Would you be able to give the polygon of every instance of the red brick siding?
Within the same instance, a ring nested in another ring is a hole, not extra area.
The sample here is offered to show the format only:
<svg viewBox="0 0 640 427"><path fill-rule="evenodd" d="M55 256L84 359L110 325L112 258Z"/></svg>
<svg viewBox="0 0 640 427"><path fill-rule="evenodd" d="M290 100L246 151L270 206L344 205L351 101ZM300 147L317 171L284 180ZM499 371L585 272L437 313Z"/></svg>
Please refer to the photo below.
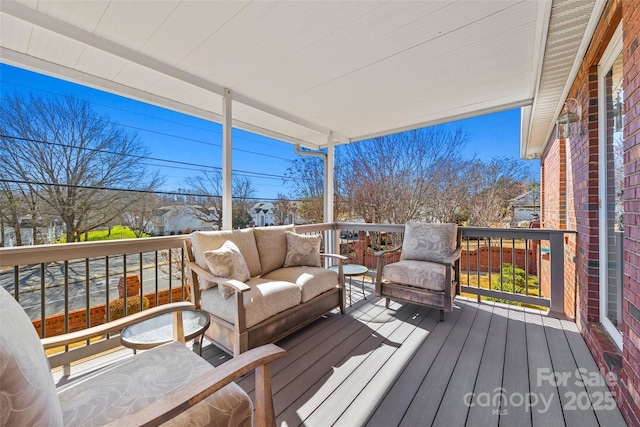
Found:
<svg viewBox="0 0 640 427"><path fill-rule="evenodd" d="M621 388L624 402L622 406L623 414L630 424L640 425L640 316L640 304L640 64L640 0L627 0L622 2L623 26L623 58L625 106L624 151L624 199L625 215L623 220L625 228L624 253L624 275L622 380Z"/></svg>
<svg viewBox="0 0 640 427"><path fill-rule="evenodd" d="M640 50L638 46L640 35L640 0L608 0L595 33L567 97L578 99L583 111L583 134L567 140L563 150L562 141L550 140L542 158L543 206L544 227L562 228L562 187L555 187L562 178L562 167L566 167L566 228L577 230L577 236L566 238L565 277L565 295L568 300L572 294L576 297L576 321L599 367L615 373L620 381L612 389L628 425L640 426L640 288L640 89ZM598 100L597 65L620 21L622 22L625 102L624 155L625 181L625 212L623 327L623 350L621 353L599 323L598 148ZM566 151L566 158L562 158L561 151ZM545 275L545 264L541 272Z"/></svg>

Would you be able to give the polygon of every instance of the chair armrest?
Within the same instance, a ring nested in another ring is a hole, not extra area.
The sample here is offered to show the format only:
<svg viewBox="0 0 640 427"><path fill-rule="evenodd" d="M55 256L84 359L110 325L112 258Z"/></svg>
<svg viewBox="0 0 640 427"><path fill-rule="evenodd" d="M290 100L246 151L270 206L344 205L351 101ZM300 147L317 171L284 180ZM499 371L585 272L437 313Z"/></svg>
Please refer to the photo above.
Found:
<svg viewBox="0 0 640 427"><path fill-rule="evenodd" d="M337 260L340 262L347 261L348 259L348 257L342 255L336 254L332 254L320 253L321 258L322 257L333 258Z"/></svg>
<svg viewBox="0 0 640 427"><path fill-rule="evenodd" d="M402 244L398 246L393 248L387 249L380 251L375 252L374 255L374 256L379 257L387 253L395 252L401 249L402 248Z"/></svg>
<svg viewBox="0 0 640 427"><path fill-rule="evenodd" d="M227 362L215 368L211 373L198 378L191 383L178 389L138 411L122 419L108 424L108 426L117 427L124 425L158 425L171 419L188 409L235 380L255 369L256 388L255 393L256 419L256 426L262 426L275 425L271 389L270 362L286 355L286 351L273 344L268 344L250 350L239 355Z"/></svg>
<svg viewBox="0 0 640 427"><path fill-rule="evenodd" d="M185 301L161 305L100 325L79 331L57 336L41 339L42 346L46 349L58 347L86 340L95 337L118 332L126 327L163 314L182 310L193 309L194 305L190 302Z"/></svg>
<svg viewBox="0 0 640 427"><path fill-rule="evenodd" d="M449 266L454 264L454 262L458 260L461 254L462 248L458 247L449 257L438 263L447 265Z"/></svg>
<svg viewBox="0 0 640 427"><path fill-rule="evenodd" d="M244 283L237 280L219 277L214 275L210 272L205 270L196 264L192 262L187 262L190 269L200 276L211 282L214 282L219 284L223 284L231 287L238 292L245 292L250 290L250 287Z"/></svg>

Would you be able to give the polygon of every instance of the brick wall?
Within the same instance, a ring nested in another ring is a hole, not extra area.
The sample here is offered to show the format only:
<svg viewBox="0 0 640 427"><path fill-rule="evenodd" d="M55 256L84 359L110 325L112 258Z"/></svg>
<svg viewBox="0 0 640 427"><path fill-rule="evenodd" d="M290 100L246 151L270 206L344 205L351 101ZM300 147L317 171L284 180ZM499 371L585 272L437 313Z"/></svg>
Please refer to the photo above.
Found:
<svg viewBox="0 0 640 427"><path fill-rule="evenodd" d="M625 0L622 5L623 21L623 58L625 109L624 146L624 199L625 215L623 220L625 225L624 254L623 334L622 375L622 391L626 405L622 409L629 424L640 425L640 274L640 64L640 0Z"/></svg>
<svg viewBox="0 0 640 427"><path fill-rule="evenodd" d="M640 116L640 50L638 46L640 34L640 0L608 0L596 31L568 95L578 100L583 110L582 134L570 139L549 141L542 159L542 177L544 206L542 211L544 226L551 228L564 228L576 230L578 235L566 237L565 272L565 299L575 299L577 324L600 369L617 374L618 383L611 388L628 424L640 426L640 307ZM620 21L623 31L624 95L625 99L624 192L625 213L623 321L623 351L619 350L599 322L599 268L598 171L598 89L597 66ZM562 183L563 174L567 178L563 189ZM564 196L565 209L564 218L562 205ZM546 266L542 264L542 272L544 276Z"/></svg>
<svg viewBox="0 0 640 427"><path fill-rule="evenodd" d="M64 313L60 313L51 316L47 316L45 320L45 327L46 337L50 337L60 335L65 333L65 317ZM156 305L156 300L155 293L145 294L149 302L149 308L172 302L182 301L182 287L172 289L172 295L169 299L169 290L159 291L158 296L159 303ZM77 309L69 312L69 332L73 332L87 328L87 313L86 309ZM105 305L99 305L89 308L90 327L96 326L105 323ZM31 322L40 336L42 338L41 319L37 319Z"/></svg>

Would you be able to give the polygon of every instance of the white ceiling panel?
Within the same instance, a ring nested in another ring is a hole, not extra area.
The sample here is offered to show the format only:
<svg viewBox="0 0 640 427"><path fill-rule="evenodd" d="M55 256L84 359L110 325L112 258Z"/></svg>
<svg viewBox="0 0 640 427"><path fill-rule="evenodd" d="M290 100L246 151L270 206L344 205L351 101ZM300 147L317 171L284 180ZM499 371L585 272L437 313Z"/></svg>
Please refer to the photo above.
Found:
<svg viewBox="0 0 640 427"><path fill-rule="evenodd" d="M1 1L0 10L2 61L198 116L218 120L225 87L233 91L235 126L315 147L324 146L331 131L341 143L531 104L524 116L522 147L523 156L538 155L549 134L575 70L603 4L594 0L555 0L548 2L508 0L418 1L255 1Z"/></svg>

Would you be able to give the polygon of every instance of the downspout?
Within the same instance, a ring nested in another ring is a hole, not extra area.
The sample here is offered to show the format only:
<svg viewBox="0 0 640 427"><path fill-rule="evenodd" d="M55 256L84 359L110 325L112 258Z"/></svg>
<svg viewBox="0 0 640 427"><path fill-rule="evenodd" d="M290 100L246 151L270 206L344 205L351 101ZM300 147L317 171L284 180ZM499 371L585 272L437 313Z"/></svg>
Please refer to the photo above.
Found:
<svg viewBox="0 0 640 427"><path fill-rule="evenodd" d="M328 222L328 206L327 202L328 192L328 184L327 180L328 170L327 154L323 152L319 151L302 151L299 144L295 144L294 149L296 153L301 156L317 157L323 159L324 171L324 205L323 218L324 222Z"/></svg>

